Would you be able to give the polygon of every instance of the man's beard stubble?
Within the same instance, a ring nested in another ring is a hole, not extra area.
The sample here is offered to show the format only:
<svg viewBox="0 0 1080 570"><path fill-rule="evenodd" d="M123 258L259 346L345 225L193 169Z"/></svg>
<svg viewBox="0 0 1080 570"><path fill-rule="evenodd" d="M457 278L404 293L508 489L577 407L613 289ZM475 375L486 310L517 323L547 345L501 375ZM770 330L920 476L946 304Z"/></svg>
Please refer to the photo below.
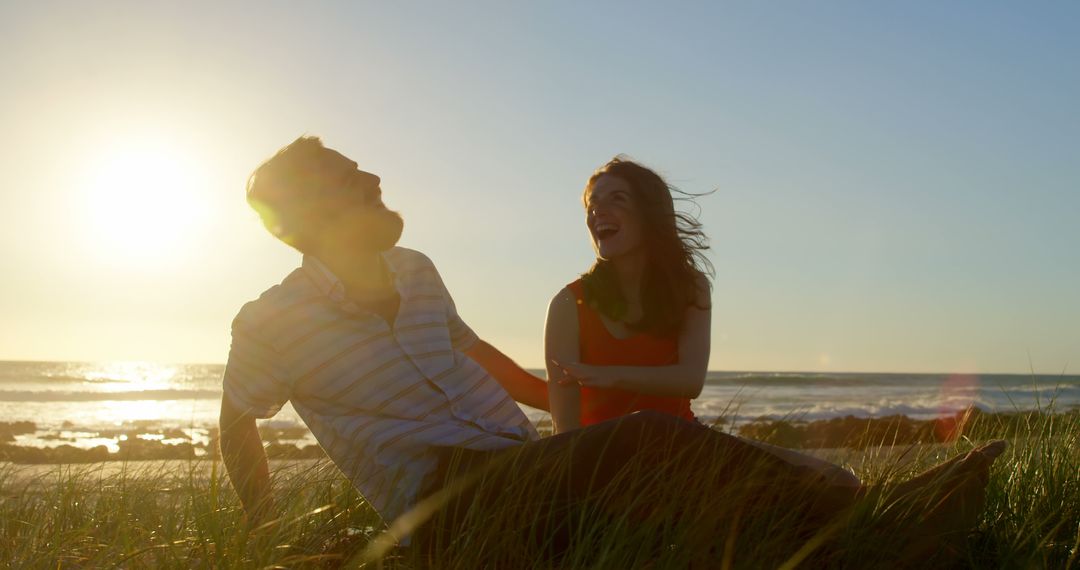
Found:
<svg viewBox="0 0 1080 570"><path fill-rule="evenodd" d="M325 251L380 253L388 250L396 245L403 231L403 219L399 213L384 209L365 211L361 213L352 213L338 218L324 227L318 238L321 242L320 250Z"/></svg>
<svg viewBox="0 0 1080 570"><path fill-rule="evenodd" d="M367 249L379 252L388 250L397 244L402 234L404 222L402 216L397 212L389 210L382 210L378 216L373 216L370 224L365 227L366 239L360 240L367 244Z"/></svg>

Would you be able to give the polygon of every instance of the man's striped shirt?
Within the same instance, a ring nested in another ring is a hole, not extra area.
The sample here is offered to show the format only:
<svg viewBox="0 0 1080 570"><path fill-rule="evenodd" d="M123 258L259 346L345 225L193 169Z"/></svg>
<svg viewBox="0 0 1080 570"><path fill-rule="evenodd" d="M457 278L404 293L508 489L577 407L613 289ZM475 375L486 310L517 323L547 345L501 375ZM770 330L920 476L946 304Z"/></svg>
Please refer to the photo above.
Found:
<svg viewBox="0 0 1080 570"><path fill-rule="evenodd" d="M439 448L458 447L480 450L501 449L538 437L534 428L511 397L480 365L462 353L479 339L461 319L432 261L417 251L396 247L382 254L402 300L393 327L378 315L362 310L346 298L343 283L314 257L305 256L301 267L241 309L233 323L231 348L223 382L225 396L233 406L261 419L272 416L289 400L330 457L388 523L408 509L416 499L426 476L436 468Z"/></svg>

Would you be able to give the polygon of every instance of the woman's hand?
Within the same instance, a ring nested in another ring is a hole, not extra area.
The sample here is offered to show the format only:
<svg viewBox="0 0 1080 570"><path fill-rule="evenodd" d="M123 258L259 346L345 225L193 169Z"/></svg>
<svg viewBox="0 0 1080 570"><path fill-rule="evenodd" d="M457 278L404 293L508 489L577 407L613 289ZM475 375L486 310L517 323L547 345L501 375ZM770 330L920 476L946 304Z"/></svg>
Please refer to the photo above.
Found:
<svg viewBox="0 0 1080 570"><path fill-rule="evenodd" d="M616 388L616 379L609 374L605 374L605 367L584 364L579 362L563 363L552 360L553 364L563 372L564 377L558 381L560 385L569 386L575 384L582 387L597 388Z"/></svg>

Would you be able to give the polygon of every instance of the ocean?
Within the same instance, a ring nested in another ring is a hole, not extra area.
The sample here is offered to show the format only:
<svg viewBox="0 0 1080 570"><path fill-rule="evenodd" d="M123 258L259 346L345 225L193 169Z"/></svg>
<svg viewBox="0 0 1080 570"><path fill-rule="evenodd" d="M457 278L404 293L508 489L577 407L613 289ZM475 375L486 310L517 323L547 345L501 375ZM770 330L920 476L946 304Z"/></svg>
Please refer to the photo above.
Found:
<svg viewBox="0 0 1080 570"><path fill-rule="evenodd" d="M209 429L216 425L221 394L222 364L164 364L140 362L85 363L75 362L0 362L0 423L33 422L33 429L22 429L9 444L40 447L63 445L86 448L103 445L113 451L128 434L142 430L153 433L143 436L167 443L169 438L208 442ZM990 413L1037 409L1063 411L1080 407L1080 375L1056 375L745 372L709 371L702 395L692 403L695 412L706 423L720 419L733 425L760 418L810 421L844 416L879 417L901 414L913 419L931 419L973 406ZM276 417L263 421L269 427L303 432L300 418L288 404ZM525 409L528 416L536 423L548 417L542 410ZM296 437L295 444L315 443L309 434Z"/></svg>

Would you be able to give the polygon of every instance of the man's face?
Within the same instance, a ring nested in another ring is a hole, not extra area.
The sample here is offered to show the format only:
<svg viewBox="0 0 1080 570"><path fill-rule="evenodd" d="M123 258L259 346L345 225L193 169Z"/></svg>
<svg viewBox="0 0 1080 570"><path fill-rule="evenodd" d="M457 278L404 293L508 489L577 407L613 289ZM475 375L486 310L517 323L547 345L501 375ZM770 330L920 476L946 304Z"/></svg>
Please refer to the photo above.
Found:
<svg viewBox="0 0 1080 570"><path fill-rule="evenodd" d="M326 149L319 162L310 174L311 193L318 196L317 213L318 219L314 226L317 251L346 248L366 252L381 252L393 247L399 239L403 229L403 220L398 213L388 210L383 202L379 176L359 170L357 163L335 151Z"/></svg>

